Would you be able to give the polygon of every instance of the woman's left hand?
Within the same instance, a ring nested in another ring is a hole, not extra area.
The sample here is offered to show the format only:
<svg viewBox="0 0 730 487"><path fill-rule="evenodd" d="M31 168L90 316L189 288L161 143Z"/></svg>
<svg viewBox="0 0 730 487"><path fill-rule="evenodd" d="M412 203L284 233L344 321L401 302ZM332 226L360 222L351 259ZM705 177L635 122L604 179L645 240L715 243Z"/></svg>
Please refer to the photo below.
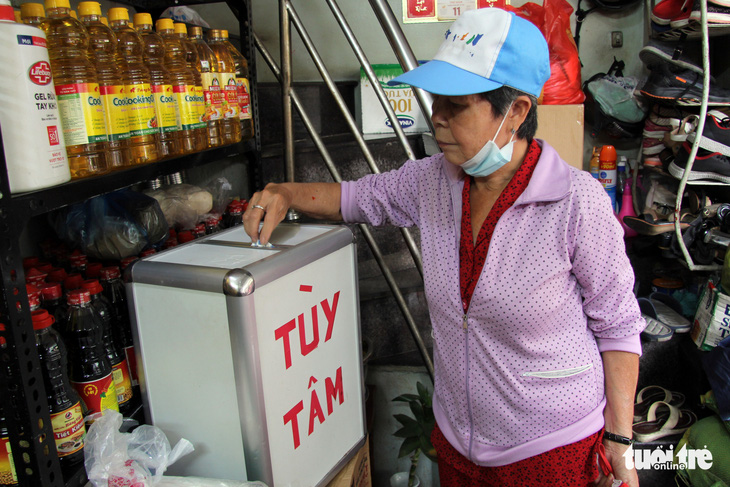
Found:
<svg viewBox="0 0 730 487"><path fill-rule="evenodd" d="M611 487L614 479L618 479L622 481L629 487L639 487L639 482L637 472L635 468L627 468L624 454L630 447L613 442L605 441L604 444L606 457L611 465L613 471L613 475L604 476L600 471L599 478L595 484L598 487Z"/></svg>

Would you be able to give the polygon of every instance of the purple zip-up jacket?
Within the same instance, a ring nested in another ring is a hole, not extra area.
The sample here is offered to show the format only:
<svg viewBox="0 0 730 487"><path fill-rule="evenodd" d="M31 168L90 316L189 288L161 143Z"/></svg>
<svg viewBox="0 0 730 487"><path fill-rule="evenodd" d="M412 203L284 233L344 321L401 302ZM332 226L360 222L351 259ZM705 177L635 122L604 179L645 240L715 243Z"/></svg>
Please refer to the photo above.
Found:
<svg viewBox="0 0 730 487"><path fill-rule="evenodd" d="M342 183L341 212L345 221L420 227L424 282L433 330L435 379L433 402L435 416L442 433L459 452L480 466L506 465L585 438L604 427L604 373L601 352L615 350L641 354L639 335L645 325L633 293L634 273L625 252L623 232L611 208L610 200L603 188L589 173L570 167L546 142L539 140L542 152L527 188L498 221L467 314L463 312L459 281L459 246L464 172L439 154L419 161L408 161L398 170Z"/></svg>

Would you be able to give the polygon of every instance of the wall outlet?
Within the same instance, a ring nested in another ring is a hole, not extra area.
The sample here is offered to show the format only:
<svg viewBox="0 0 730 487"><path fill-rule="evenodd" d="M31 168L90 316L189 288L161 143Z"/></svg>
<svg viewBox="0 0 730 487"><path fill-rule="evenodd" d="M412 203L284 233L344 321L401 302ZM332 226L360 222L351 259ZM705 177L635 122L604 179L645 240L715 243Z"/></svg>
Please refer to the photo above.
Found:
<svg viewBox="0 0 730 487"><path fill-rule="evenodd" d="M612 31L611 34L611 47L614 48L619 48L623 46L623 35L622 31Z"/></svg>

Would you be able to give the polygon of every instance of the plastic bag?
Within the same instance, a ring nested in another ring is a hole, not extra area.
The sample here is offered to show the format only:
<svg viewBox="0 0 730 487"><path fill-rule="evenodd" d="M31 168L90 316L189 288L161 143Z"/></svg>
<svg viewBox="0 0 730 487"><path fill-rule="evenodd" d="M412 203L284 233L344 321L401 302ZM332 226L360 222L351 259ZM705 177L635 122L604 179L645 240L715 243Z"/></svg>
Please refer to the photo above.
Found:
<svg viewBox="0 0 730 487"><path fill-rule="evenodd" d="M209 479L197 477L163 477L156 487L267 487L266 484L260 481L241 481L231 480Z"/></svg>
<svg viewBox="0 0 730 487"><path fill-rule="evenodd" d="M159 16L162 18L170 18L177 22L180 22L195 25L207 28L211 27L196 11L189 7L185 6L179 6L177 7L169 7Z"/></svg>
<svg viewBox="0 0 730 487"><path fill-rule="evenodd" d="M147 195L156 199L169 225L181 229L191 229L200 221L202 216L210 212L213 207L213 197L211 193L199 187L187 184L177 184L146 192Z"/></svg>
<svg viewBox="0 0 730 487"><path fill-rule="evenodd" d="M581 87L581 66L577 47L571 33L570 18L574 8L565 0L544 0L542 6L532 2L528 2L517 8L509 6L504 8L530 21L539 28L545 37L549 46L551 76L543 87L542 104L550 105L581 104L586 99Z"/></svg>
<svg viewBox="0 0 730 487"><path fill-rule="evenodd" d="M119 433L123 420L122 415L112 410L108 410L90 426L85 442L85 466L88 478L95 487L146 487L158 484L168 466L174 463L180 458L194 450L192 445L187 439L181 439L172 449L163 431L154 426L144 425L137 428L131 433Z"/></svg>

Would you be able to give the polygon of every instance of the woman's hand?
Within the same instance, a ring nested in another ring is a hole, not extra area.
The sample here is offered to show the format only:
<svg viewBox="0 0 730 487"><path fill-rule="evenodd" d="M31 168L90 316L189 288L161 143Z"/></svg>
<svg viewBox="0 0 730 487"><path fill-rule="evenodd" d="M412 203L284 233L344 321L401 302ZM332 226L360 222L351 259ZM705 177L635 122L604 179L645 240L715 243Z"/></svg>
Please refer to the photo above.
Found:
<svg viewBox="0 0 730 487"><path fill-rule="evenodd" d="M247 208L243 215L243 223L245 231L251 238L252 242L260 242L264 244L268 243L272 233L275 228L285 217L293 201L293 196L291 191L283 184L279 184L269 183L264 190L254 193L251 197ZM259 232L259 227L262 219L264 223Z"/></svg>
<svg viewBox="0 0 730 487"><path fill-rule="evenodd" d="M629 448L628 446L613 442L604 440L603 444L605 448L605 454L614 473L606 476L600 471L599 478L596 483L596 487L611 487L614 479L619 479L630 487L639 487L639 482L637 472L634 468L628 469L626 466L626 461L624 454Z"/></svg>

